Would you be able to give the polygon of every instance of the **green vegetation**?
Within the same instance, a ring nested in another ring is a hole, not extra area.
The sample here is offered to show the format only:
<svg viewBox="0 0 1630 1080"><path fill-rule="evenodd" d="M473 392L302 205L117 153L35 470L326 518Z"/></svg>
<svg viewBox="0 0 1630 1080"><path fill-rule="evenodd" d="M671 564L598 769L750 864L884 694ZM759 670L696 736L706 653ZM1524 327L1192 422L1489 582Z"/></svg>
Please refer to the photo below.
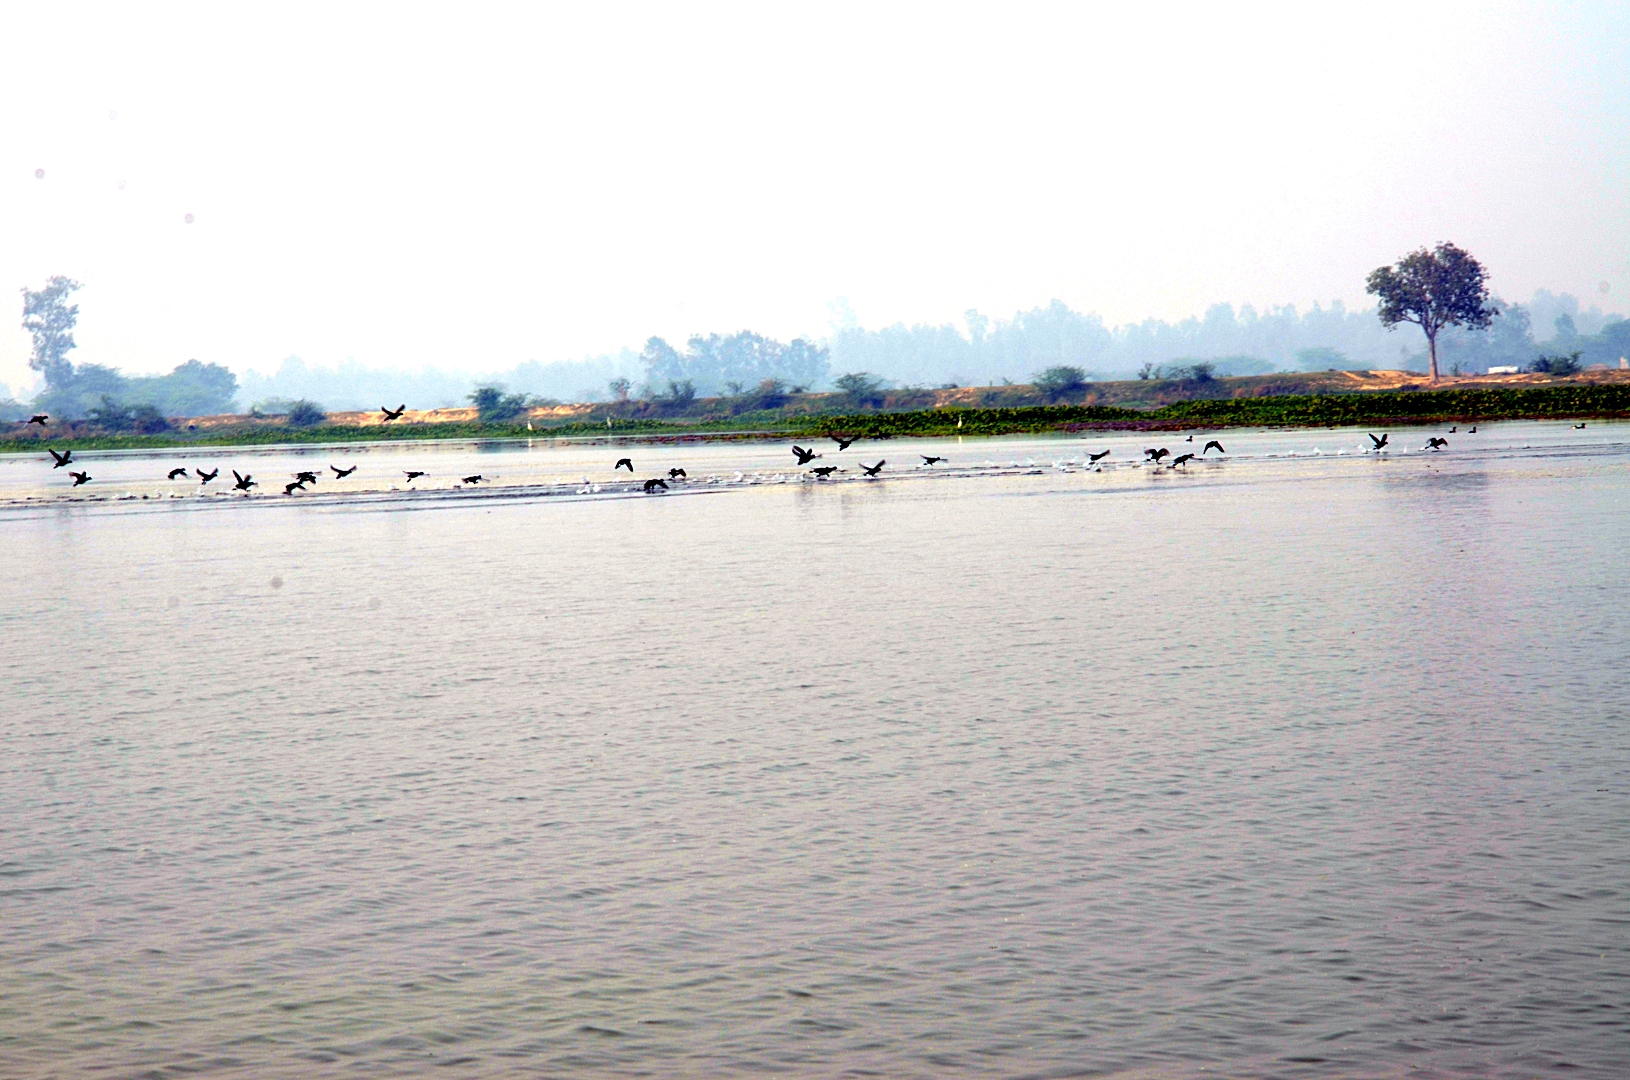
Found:
<svg viewBox="0 0 1630 1080"><path fill-rule="evenodd" d="M249 445L450 439L634 437L656 441L771 437L814 437L836 431L868 438L959 435L980 436L1087 429L1160 430L1192 428L1378 426L1440 422L1630 417L1630 383L1578 384L1532 387L1188 399L1149 409L1109 405L1073 405L919 409L911 411L838 414L765 411L682 420L598 415L528 428L522 419L498 422L471 421L367 426L316 424L303 427L268 418L201 430L153 428L154 414L110 403L102 423L72 425L63 432L13 425L0 440L0 452L38 451L45 445L83 449L127 449L193 445ZM843 395L832 395L833 404L847 404Z"/></svg>

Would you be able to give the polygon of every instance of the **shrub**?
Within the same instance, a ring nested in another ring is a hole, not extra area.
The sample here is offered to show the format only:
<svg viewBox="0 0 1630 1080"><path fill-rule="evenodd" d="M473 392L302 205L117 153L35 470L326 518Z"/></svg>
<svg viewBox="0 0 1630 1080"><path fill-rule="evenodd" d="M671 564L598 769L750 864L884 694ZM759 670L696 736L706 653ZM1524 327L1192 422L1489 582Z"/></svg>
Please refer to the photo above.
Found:
<svg viewBox="0 0 1630 1080"><path fill-rule="evenodd" d="M836 380L834 386L857 408L877 407L883 404L886 382L865 372L856 372L843 375Z"/></svg>
<svg viewBox="0 0 1630 1080"><path fill-rule="evenodd" d="M477 409L480 421L484 423L495 423L513 419L522 413L528 406L527 397L521 394L506 394L503 387L499 385L488 385L478 387L467 397Z"/></svg>
<svg viewBox="0 0 1630 1080"><path fill-rule="evenodd" d="M1034 377L1033 384L1038 392L1049 402L1055 402L1080 395L1087 385L1087 374L1082 368L1071 366L1053 366Z"/></svg>
<svg viewBox="0 0 1630 1080"><path fill-rule="evenodd" d="M306 427L313 426L323 423L327 418L325 410L317 403L304 399L290 402L286 415L287 424L292 427Z"/></svg>
<svg viewBox="0 0 1630 1080"><path fill-rule="evenodd" d="M1565 356L1540 356L1530 366L1531 372L1557 375L1569 375L1579 372L1582 366L1580 362L1581 352L1575 351Z"/></svg>
<svg viewBox="0 0 1630 1080"><path fill-rule="evenodd" d="M87 417L94 425L110 432L148 434L159 433L170 429L170 423L153 404L126 405L115 400L109 395L103 394L99 404L87 411Z"/></svg>

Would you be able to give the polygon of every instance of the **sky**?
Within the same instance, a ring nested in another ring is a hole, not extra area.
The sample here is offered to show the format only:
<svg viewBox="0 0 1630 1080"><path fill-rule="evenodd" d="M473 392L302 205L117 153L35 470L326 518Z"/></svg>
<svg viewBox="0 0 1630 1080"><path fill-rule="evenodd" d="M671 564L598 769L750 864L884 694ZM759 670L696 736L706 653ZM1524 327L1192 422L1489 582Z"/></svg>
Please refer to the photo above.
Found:
<svg viewBox="0 0 1630 1080"><path fill-rule="evenodd" d="M752 329L780 338L826 335L845 306L862 325L960 321L970 307L999 318L1056 299L1115 323L1198 314L1212 303L1368 305L1363 276L1414 248L1450 239L1484 261L1496 293L1521 298L1542 287L1621 310L1630 308L1630 4L1435 4L1398 4L520 4L6 5L0 70L0 284L15 290L63 273L83 283L76 360L157 374L191 358L269 372L290 354L314 363L482 372L639 346L648 337ZM33 384L18 292L0 331L0 382L22 392Z"/></svg>

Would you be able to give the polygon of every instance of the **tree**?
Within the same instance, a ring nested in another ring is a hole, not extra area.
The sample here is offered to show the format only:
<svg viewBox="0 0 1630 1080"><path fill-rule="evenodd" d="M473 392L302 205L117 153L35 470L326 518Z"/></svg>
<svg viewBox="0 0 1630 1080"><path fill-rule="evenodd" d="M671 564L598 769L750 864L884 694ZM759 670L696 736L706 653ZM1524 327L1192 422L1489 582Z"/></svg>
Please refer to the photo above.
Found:
<svg viewBox="0 0 1630 1080"><path fill-rule="evenodd" d="M32 335L33 345L28 367L43 373L48 386L57 386L67 382L72 373L72 365L65 357L76 344L72 332L77 322L78 306L67 302L70 296L81 285L60 274L49 279L45 287L37 291L21 289L24 299L24 317L22 325Z"/></svg>
<svg viewBox="0 0 1630 1080"><path fill-rule="evenodd" d="M835 380L835 386L856 407L878 407L884 403L885 382L865 372L847 373Z"/></svg>
<svg viewBox="0 0 1630 1080"><path fill-rule="evenodd" d="M631 382L627 378L619 377L609 381L608 387L616 402L627 402L631 389Z"/></svg>
<svg viewBox="0 0 1630 1080"><path fill-rule="evenodd" d="M1049 402L1056 402L1079 394L1087 386L1087 374L1083 369L1073 366L1053 366L1034 377L1033 385Z"/></svg>
<svg viewBox="0 0 1630 1080"><path fill-rule="evenodd" d="M1379 317L1388 330L1403 321L1420 325L1427 339L1432 382L1438 381L1437 340L1440 332L1447 326L1463 326L1479 329L1486 328L1499 311L1490 305L1485 270L1473 256L1447 241L1430 250L1422 248L1404 257L1396 265L1378 268L1367 277L1366 292L1379 296Z"/></svg>
<svg viewBox="0 0 1630 1080"><path fill-rule="evenodd" d="M317 403L304 398L290 402L286 416L286 423L292 427L308 427L323 423L327 418L325 410Z"/></svg>
<svg viewBox="0 0 1630 1080"><path fill-rule="evenodd" d="M506 394L502 385L486 385L478 387L468 395L468 399L477 408L479 420L485 423L500 422L513 419L527 408L527 397L522 394Z"/></svg>

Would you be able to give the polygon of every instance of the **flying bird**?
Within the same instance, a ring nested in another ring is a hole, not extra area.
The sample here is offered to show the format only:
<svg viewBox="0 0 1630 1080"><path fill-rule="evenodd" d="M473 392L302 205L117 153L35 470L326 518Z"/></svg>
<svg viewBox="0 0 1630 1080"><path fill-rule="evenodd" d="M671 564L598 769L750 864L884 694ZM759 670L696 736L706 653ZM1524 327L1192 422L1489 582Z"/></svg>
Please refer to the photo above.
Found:
<svg viewBox="0 0 1630 1080"><path fill-rule="evenodd" d="M211 472L206 474L201 470L194 469L200 480L202 486L214 480L218 475L219 471L218 467Z"/></svg>
<svg viewBox="0 0 1630 1080"><path fill-rule="evenodd" d="M1145 453L1149 461L1158 463L1164 457L1169 455L1170 451L1166 448L1146 448Z"/></svg>
<svg viewBox="0 0 1630 1080"><path fill-rule="evenodd" d="M303 484L306 483L316 484L318 480L316 473L312 471L301 471L293 475L295 479Z"/></svg>
<svg viewBox="0 0 1630 1080"><path fill-rule="evenodd" d="M885 464L887 460L881 460L875 465L871 466L867 466L862 463L862 469L865 474L872 477L878 476Z"/></svg>
<svg viewBox="0 0 1630 1080"><path fill-rule="evenodd" d="M70 475L74 480L72 487L78 487L88 482L92 479L87 472L77 472L71 471Z"/></svg>
<svg viewBox="0 0 1630 1080"><path fill-rule="evenodd" d="M683 477L688 478L685 468L671 468L669 471L669 478L674 479Z"/></svg>
<svg viewBox="0 0 1630 1080"><path fill-rule="evenodd" d="M286 495L291 495L296 490L305 490L303 481L297 480L286 485L284 490Z"/></svg>
<svg viewBox="0 0 1630 1080"><path fill-rule="evenodd" d="M348 476L356 471L357 467L353 466L347 469L342 470L330 465L329 467L335 474L336 479Z"/></svg>
<svg viewBox="0 0 1630 1080"><path fill-rule="evenodd" d="M817 454L811 449L806 449L794 444L792 448L792 453L796 456L798 465L806 465L812 460L822 455Z"/></svg>
<svg viewBox="0 0 1630 1080"><path fill-rule="evenodd" d="M56 461L52 469L59 468L70 463L72 458L72 449L59 454L55 449L48 448L48 451Z"/></svg>
<svg viewBox="0 0 1630 1080"><path fill-rule="evenodd" d="M239 475L236 470L233 470L233 475L236 479L235 489L248 492L252 486L257 486L257 482L253 481L252 474Z"/></svg>
<svg viewBox="0 0 1630 1080"><path fill-rule="evenodd" d="M1187 461L1194 459L1196 455L1192 453L1185 453L1174 458L1169 466L1174 468L1180 465L1186 465Z"/></svg>
<svg viewBox="0 0 1630 1080"><path fill-rule="evenodd" d="M829 437L838 444L838 448L840 452L847 449L851 445L858 440L858 436L845 439L836 435L830 435Z"/></svg>
<svg viewBox="0 0 1630 1080"><path fill-rule="evenodd" d="M1437 437L1433 437L1428 440L1425 449L1437 450L1447 446L1448 442L1445 438Z"/></svg>
<svg viewBox="0 0 1630 1080"><path fill-rule="evenodd" d="M475 474L473 475L462 477L462 483L474 485L478 484L485 479L481 474Z"/></svg>
<svg viewBox="0 0 1630 1080"><path fill-rule="evenodd" d="M1209 452L1212 448L1216 448L1221 453L1227 454L1219 440L1210 440L1205 445L1201 453Z"/></svg>
<svg viewBox="0 0 1630 1080"><path fill-rule="evenodd" d="M661 478L651 478L643 482L643 492L650 493L659 488L666 491L668 488L667 482Z"/></svg>
<svg viewBox="0 0 1630 1080"><path fill-rule="evenodd" d="M181 467L170 470L167 475L167 478L172 481L180 477L186 476L188 472L187 468Z"/></svg>
<svg viewBox="0 0 1630 1080"><path fill-rule="evenodd" d="M381 409L383 416L382 422L389 422L401 418L405 411L405 404L401 404L395 411L390 410L382 406Z"/></svg>
<svg viewBox="0 0 1630 1080"><path fill-rule="evenodd" d="M631 474L634 472L632 462L630 458L619 458L614 466L614 471L619 468L626 467Z"/></svg>
<svg viewBox="0 0 1630 1080"><path fill-rule="evenodd" d="M924 465L931 466L940 462L947 461L945 457L922 455L918 455L923 458Z"/></svg>
<svg viewBox="0 0 1630 1080"><path fill-rule="evenodd" d="M423 471L404 471L408 482L410 482L417 478L418 478L428 474Z"/></svg>
<svg viewBox="0 0 1630 1080"><path fill-rule="evenodd" d="M1374 450L1378 451L1388 445L1389 433L1384 433L1378 439L1373 433L1368 436L1372 441Z"/></svg>
<svg viewBox="0 0 1630 1080"><path fill-rule="evenodd" d="M840 471L837 466L814 467L809 471L821 479L825 479L835 472Z"/></svg>
<svg viewBox="0 0 1630 1080"><path fill-rule="evenodd" d="M1105 450L1097 453L1089 454L1089 460L1092 462L1096 462L1107 456L1109 456L1111 452L1110 450Z"/></svg>
<svg viewBox="0 0 1630 1080"><path fill-rule="evenodd" d="M26 423L31 425L34 424L44 426L49 418L49 414L35 414L30 417Z"/></svg>

